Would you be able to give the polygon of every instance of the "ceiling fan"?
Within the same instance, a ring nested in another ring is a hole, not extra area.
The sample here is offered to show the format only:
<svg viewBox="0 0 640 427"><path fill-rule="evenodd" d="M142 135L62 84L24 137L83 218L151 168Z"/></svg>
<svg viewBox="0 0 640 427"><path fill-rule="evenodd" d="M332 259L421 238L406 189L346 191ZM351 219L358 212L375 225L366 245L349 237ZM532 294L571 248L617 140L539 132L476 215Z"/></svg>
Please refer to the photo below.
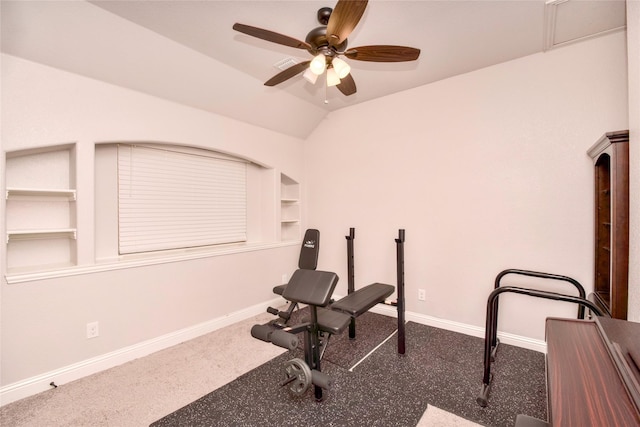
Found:
<svg viewBox="0 0 640 427"><path fill-rule="evenodd" d="M352 60L356 60L376 62L401 62L417 60L421 50L411 47L388 45L375 45L347 48L348 42L347 38L359 22L366 8L368 1L352 0L339 0L334 9L327 7L321 8L318 12L317 16L321 26L311 30L303 41L268 30L237 23L233 25L233 29L245 34L271 42L295 48L307 50L315 58L294 65L277 74L263 84L267 86L275 86L303 72L306 79L314 84L319 75L327 72L327 86L335 86L346 96L356 93L356 84L350 73L350 66L339 57L343 56Z"/></svg>

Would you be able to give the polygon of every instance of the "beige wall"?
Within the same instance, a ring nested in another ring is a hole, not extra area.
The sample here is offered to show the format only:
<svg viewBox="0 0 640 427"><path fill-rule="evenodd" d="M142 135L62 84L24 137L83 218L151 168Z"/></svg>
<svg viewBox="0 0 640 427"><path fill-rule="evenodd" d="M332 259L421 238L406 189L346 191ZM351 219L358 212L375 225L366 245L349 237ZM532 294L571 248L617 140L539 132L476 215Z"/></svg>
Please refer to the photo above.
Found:
<svg viewBox="0 0 640 427"><path fill-rule="evenodd" d="M274 245L268 249L124 269L96 268L94 245L95 208L94 149L96 143L118 141L157 141L191 145L233 153L251 159L296 179L302 179L302 145L300 140L260 128L9 56L2 55L2 130L3 152L66 143L76 143L77 166L78 268L83 274L10 284L5 281L6 263L3 244L1 310L2 386L8 385L212 320L273 299L271 288L296 267L299 245ZM86 338L86 322L100 321L100 337L90 340Z"/></svg>
<svg viewBox="0 0 640 427"><path fill-rule="evenodd" d="M331 113L328 123L305 141L309 225L323 230L323 248L319 265L346 277L345 237L350 226L356 227L356 287L377 281L395 283L395 243L398 228L406 228L405 261L407 308L411 313L484 327L486 304L496 274L506 268L528 269L572 276L590 289L593 276L593 166L586 150L605 132L628 128L625 32L618 33L516 60ZM501 306L500 330L543 341L544 318L549 315L573 315L575 308L522 296L506 295ZM427 302L417 301L418 288L427 290Z"/></svg>

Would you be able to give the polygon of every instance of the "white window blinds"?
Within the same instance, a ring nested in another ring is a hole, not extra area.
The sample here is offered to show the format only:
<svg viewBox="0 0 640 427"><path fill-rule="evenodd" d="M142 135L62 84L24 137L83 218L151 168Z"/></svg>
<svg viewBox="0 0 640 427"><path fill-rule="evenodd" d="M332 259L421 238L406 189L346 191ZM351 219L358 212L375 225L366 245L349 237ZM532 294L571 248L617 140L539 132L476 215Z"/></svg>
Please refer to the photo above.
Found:
<svg viewBox="0 0 640 427"><path fill-rule="evenodd" d="M175 150L148 146L118 145L119 252L123 254L212 245L246 241L246 163L239 160L217 157L206 153L181 151L177 146Z"/></svg>

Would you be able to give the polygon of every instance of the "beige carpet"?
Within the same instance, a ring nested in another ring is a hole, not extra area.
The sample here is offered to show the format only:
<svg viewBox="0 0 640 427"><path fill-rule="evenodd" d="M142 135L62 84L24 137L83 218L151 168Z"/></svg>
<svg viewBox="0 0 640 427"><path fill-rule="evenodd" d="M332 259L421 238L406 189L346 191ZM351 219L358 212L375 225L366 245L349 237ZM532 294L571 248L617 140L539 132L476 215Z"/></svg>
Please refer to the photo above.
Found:
<svg viewBox="0 0 640 427"><path fill-rule="evenodd" d="M286 351L252 338L249 332L252 325L269 321L273 316L264 314L111 369L101 372L4 406L0 408L0 426L27 426L145 426L186 405L278 355ZM478 425L430 405L417 426L469 427Z"/></svg>

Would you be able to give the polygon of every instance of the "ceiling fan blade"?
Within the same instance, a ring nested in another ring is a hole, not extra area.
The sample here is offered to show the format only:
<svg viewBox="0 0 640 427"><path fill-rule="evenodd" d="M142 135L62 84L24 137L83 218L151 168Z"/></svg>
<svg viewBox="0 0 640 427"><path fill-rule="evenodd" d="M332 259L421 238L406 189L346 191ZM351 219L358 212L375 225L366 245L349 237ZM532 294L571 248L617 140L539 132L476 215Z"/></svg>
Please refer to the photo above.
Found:
<svg viewBox="0 0 640 427"><path fill-rule="evenodd" d="M340 83L336 86L344 95L348 96L353 94L356 93L356 85L354 80L350 73L346 77L342 78Z"/></svg>
<svg viewBox="0 0 640 427"><path fill-rule="evenodd" d="M242 33L258 38L271 42L296 48L309 50L312 47L306 42L268 30L237 23L234 23L233 29Z"/></svg>
<svg viewBox="0 0 640 427"><path fill-rule="evenodd" d="M344 54L347 58L355 60L378 62L400 62L416 60L420 54L420 49L402 46L384 45L372 45L370 46L363 46L347 50Z"/></svg>
<svg viewBox="0 0 640 427"><path fill-rule="evenodd" d="M294 65L277 74L263 84L266 86L274 86L283 82L300 73L309 67L310 61L306 61Z"/></svg>
<svg viewBox="0 0 640 427"><path fill-rule="evenodd" d="M360 20L366 8L368 1L354 0L339 0L332 12L327 25L326 33L328 42L332 46L338 46L349 36Z"/></svg>

